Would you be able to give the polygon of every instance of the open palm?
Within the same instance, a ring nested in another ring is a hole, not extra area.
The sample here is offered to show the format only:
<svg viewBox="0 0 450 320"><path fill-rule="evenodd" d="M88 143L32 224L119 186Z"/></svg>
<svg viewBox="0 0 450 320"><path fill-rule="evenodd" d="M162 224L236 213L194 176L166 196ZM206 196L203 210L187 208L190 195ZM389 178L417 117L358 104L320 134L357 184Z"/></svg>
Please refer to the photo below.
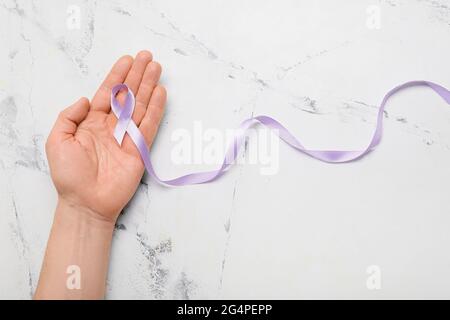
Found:
<svg viewBox="0 0 450 320"><path fill-rule="evenodd" d="M158 84L161 72L161 66L152 60L152 54L147 51L142 51L135 58L124 56L118 60L98 90L91 103L87 98L82 98L74 104L61 112L47 141L46 148L52 178L60 197L72 205L87 209L102 218L114 221L135 192L144 172L144 165L136 146L126 134L122 146L118 144L113 135L117 119L110 107L111 88L116 84L125 83L136 96L136 104L132 119L140 129L150 148L157 131L163 114L166 97L165 89ZM124 101L125 91L118 94L119 103Z"/></svg>

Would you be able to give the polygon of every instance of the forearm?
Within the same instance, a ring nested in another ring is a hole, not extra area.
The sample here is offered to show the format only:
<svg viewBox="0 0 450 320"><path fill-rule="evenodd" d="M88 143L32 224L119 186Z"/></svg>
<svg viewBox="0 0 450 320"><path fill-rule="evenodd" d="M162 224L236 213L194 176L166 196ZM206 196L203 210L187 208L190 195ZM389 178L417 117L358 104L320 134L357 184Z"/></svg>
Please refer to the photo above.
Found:
<svg viewBox="0 0 450 320"><path fill-rule="evenodd" d="M110 251L114 223L100 217L95 213L85 208L69 204L69 202L59 199L50 235L38 285L35 295L35 299L100 299L104 298Z"/></svg>

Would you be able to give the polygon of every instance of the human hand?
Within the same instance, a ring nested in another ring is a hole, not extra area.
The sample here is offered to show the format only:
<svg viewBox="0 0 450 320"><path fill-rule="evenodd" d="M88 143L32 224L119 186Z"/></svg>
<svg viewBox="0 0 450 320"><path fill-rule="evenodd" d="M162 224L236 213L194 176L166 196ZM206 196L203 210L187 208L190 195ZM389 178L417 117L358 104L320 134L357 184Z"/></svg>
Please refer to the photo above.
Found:
<svg viewBox="0 0 450 320"><path fill-rule="evenodd" d="M116 84L125 83L136 96L136 104L132 118L142 133L149 148L156 134L163 114L166 97L166 90L158 84L161 72L161 66L152 60L152 54L147 51L141 51L134 60L131 56L124 56L118 60L98 90L91 102L84 97L60 113L46 143L46 150L52 179L58 192L59 201L76 208L77 212L90 214L94 217L114 223L121 211L134 194L144 173L144 165L138 150L130 137L126 135L121 146L116 141L113 134L117 119L110 107L111 88ZM126 93L121 91L118 95L119 102L123 103Z"/></svg>

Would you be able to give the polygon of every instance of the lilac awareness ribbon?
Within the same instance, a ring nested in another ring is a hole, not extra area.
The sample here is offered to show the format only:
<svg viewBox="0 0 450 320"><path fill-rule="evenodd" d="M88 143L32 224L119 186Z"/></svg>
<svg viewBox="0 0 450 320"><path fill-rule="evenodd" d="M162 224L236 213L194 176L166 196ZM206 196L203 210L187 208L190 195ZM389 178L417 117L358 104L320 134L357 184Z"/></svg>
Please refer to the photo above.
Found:
<svg viewBox="0 0 450 320"><path fill-rule="evenodd" d="M111 107L118 120L114 133L114 137L121 146L125 133L129 133L128 134L137 147L148 173L159 183L168 186L180 186L205 183L214 181L224 174L236 159L238 152L244 142L246 130L259 123L273 130L282 140L293 148L310 156L321 161L332 163L340 163L349 162L360 158L367 154L379 144L382 136L382 123L385 106L389 98L396 93L404 89L415 86L428 86L440 96L450 105L450 91L440 85L427 81L411 81L398 86L389 91L383 99L378 111L376 126L374 133L366 149L351 151L327 150L313 150L307 149L280 123L271 117L262 115L253 117L243 121L238 128L232 142L228 147L225 157L220 168L211 171L207 171L188 174L171 180L161 180L155 172L150 159L150 154L144 138L142 134L136 125L131 119L134 110L135 98L130 89L124 84L117 85L112 89L111 98ZM127 89L127 95L122 107L116 98L117 93L123 89Z"/></svg>

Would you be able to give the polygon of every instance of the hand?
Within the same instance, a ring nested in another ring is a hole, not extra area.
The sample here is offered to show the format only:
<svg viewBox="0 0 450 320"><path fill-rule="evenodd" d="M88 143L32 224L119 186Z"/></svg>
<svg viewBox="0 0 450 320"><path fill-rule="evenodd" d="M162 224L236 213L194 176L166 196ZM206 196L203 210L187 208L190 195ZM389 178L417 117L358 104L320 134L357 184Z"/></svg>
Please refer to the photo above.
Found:
<svg viewBox="0 0 450 320"><path fill-rule="evenodd" d="M166 97L166 90L158 84L161 72L161 66L152 60L152 54L147 51L142 51L135 58L124 56L118 60L98 90L91 102L83 97L74 104L61 112L47 140L46 149L51 175L59 196L59 201L76 208L78 212L92 214L94 218L99 218L114 223L121 211L134 194L144 173L144 164L136 147L127 134L121 146L116 141L113 134L117 119L110 107L110 97L112 86L121 83L127 84L136 97L136 105L132 118L141 131L149 148L156 134L163 114ZM119 102L123 103L125 95L122 91L118 96Z"/></svg>

